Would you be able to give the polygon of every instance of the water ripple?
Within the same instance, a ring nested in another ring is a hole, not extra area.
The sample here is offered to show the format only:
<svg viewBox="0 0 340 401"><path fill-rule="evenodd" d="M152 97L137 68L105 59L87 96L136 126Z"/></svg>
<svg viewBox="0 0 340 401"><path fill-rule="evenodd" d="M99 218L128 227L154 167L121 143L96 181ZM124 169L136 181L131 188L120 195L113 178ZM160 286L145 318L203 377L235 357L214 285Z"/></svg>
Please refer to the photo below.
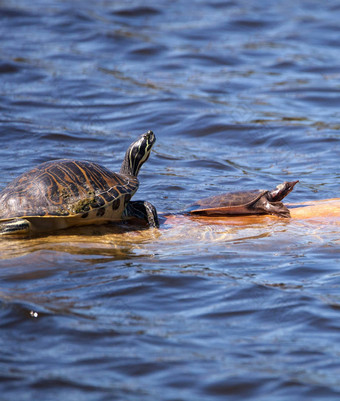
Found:
<svg viewBox="0 0 340 401"><path fill-rule="evenodd" d="M151 128L158 138L152 155L140 173L140 187L135 198L150 200L161 213L178 212L200 198L237 189L271 188L288 179L301 180L289 197L290 203L339 197L339 30L337 2L320 3L303 0L297 3L196 0L192 2L160 0L157 4L111 1L77 2L10 0L0 5L0 142L1 188L24 171L43 161L61 158L90 159L118 171L129 144L140 134ZM24 240L0 239L0 348L1 394L5 399L164 400L247 399L278 400L290 398L337 399L340 393L339 370L339 220L280 221L269 217L211 221L173 216L166 218L162 215L163 227L158 232L124 224L73 230Z"/></svg>

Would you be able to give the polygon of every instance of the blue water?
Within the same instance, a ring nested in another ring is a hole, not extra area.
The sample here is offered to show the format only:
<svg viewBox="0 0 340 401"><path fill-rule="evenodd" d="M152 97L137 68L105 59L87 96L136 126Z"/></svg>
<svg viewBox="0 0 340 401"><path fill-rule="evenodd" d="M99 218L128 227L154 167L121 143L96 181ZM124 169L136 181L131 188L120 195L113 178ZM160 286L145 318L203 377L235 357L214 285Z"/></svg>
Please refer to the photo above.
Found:
<svg viewBox="0 0 340 401"><path fill-rule="evenodd" d="M166 1L152 2L128 1L46 1L8 0L0 5L0 188L33 165L60 157L92 160L118 171L128 145L140 134L151 128L158 138L151 156L139 174L141 185L135 198L149 200L162 212L175 212L198 199L226 191L253 188L272 188L286 180L301 180L286 201L294 202L339 197L340 80L339 25L340 2L336 1L260 1ZM339 226L336 222L265 220L243 225L209 224L195 220L163 225L159 231L126 226L81 229L24 240L0 240L0 400L209 400L337 400L340 395L340 319Z"/></svg>

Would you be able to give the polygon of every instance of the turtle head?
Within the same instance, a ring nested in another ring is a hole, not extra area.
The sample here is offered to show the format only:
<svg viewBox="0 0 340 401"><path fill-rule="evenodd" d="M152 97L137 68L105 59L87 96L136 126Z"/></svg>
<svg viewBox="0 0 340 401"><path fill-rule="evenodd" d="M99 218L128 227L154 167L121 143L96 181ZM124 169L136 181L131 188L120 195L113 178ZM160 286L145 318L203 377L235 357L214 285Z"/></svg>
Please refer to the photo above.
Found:
<svg viewBox="0 0 340 401"><path fill-rule="evenodd" d="M298 181L286 182L280 184L273 190L269 192L270 197L270 201L274 201L275 202L280 201L290 193L294 188L294 186L300 181L296 180Z"/></svg>
<svg viewBox="0 0 340 401"><path fill-rule="evenodd" d="M140 169L143 164L149 157L152 147L156 140L155 136L153 132L149 130L149 131L142 135L134 142L130 145L125 155L125 157L120 170L121 174L137 176Z"/></svg>

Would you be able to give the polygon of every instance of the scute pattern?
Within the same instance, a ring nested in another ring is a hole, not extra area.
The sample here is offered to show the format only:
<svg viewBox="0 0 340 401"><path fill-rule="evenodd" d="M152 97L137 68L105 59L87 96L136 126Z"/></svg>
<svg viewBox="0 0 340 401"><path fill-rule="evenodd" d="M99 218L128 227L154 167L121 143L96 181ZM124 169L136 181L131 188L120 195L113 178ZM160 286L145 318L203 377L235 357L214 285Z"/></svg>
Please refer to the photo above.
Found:
<svg viewBox="0 0 340 401"><path fill-rule="evenodd" d="M116 206L128 201L138 188L138 178L115 173L93 162L69 160L59 160L44 163L18 177L0 192L0 219L16 217L41 216L64 216L83 215L94 209L99 209L101 214L104 207L112 202Z"/></svg>

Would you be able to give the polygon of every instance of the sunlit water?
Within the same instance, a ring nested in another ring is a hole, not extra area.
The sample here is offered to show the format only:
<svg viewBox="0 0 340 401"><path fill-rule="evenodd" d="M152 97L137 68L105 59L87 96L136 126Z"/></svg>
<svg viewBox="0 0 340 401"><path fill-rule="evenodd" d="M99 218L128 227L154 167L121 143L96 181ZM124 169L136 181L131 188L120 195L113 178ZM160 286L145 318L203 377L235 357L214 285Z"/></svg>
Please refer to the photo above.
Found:
<svg viewBox="0 0 340 401"><path fill-rule="evenodd" d="M230 190L249 188L272 188L286 180L301 180L286 200L292 202L339 197L340 63L338 2L300 1L296 2L196 1L123 2L113 1L12 1L0 2L0 187L38 163L57 158L91 159L117 171L129 144L140 134L152 128L158 138L153 153L140 172L141 186L135 198L151 201L160 212L177 212L198 199ZM340 319L339 224L328 220L280 220L267 217L234 223L177 217L164 223L159 231L121 224L116 227L90 227L23 240L2 238L0 246L0 400L216 400L265 400L338 399L340 392Z"/></svg>

